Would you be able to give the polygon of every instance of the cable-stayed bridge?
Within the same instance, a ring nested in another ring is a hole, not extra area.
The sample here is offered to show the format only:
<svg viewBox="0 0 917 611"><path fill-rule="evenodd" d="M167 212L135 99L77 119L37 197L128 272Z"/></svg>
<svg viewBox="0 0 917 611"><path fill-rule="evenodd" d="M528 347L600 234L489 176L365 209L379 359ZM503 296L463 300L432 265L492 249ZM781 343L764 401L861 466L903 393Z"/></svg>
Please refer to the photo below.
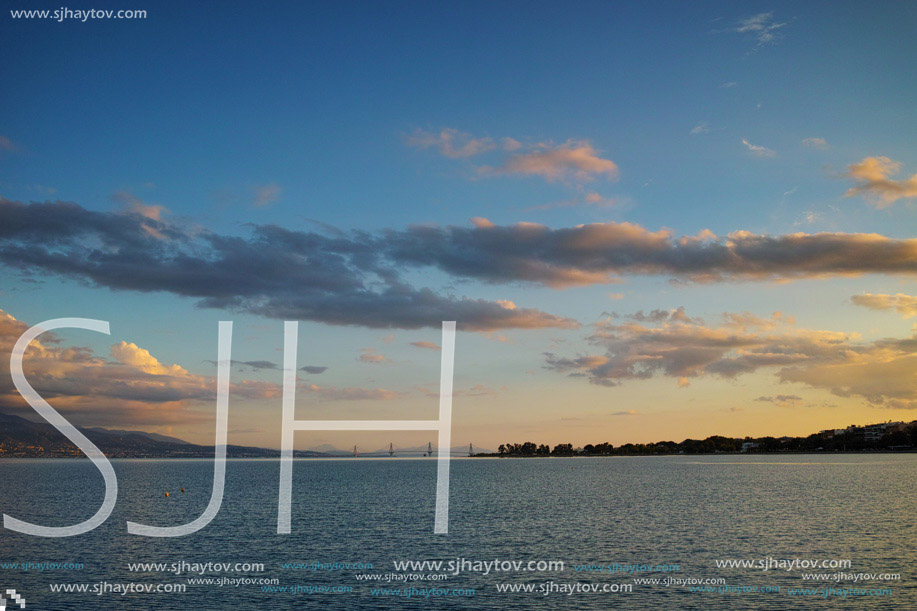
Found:
<svg viewBox="0 0 917 611"><path fill-rule="evenodd" d="M435 457L439 455L438 449L432 446L432 442L428 442L427 447L417 447L399 448L390 443L388 449L377 449L370 451L363 451L355 444L352 451L348 452L336 449L332 450L315 448L315 450L324 452L337 457L353 457L360 458L383 457ZM458 457L473 456L477 453L490 453L486 450L480 452L475 449L471 442L466 446L454 447L449 450L450 456Z"/></svg>

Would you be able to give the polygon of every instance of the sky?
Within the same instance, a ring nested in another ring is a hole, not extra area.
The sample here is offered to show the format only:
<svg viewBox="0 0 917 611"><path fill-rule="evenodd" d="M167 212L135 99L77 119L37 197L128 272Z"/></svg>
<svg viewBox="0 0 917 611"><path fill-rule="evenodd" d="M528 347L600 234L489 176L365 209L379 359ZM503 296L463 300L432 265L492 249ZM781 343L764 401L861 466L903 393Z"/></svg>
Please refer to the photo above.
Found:
<svg viewBox="0 0 917 611"><path fill-rule="evenodd" d="M0 409L34 418L9 378L9 350L27 327L57 317L109 320L111 336L76 330L43 335L26 354L25 371L34 387L74 424L152 431L212 443L218 321L234 321L229 443L279 447L284 320L300 320L297 405L299 419L424 419L436 417L442 320L457 320L453 443L489 448L508 442L617 444L723 436L804 435L826 428L917 418L917 179L914 2L614 3L275 3L140 3L143 19L0 17L0 201ZM425 446L431 433L299 433L295 446ZM59 5L12 2L11 9L59 9ZM70 9L120 9L124 5L97 2Z"/></svg>

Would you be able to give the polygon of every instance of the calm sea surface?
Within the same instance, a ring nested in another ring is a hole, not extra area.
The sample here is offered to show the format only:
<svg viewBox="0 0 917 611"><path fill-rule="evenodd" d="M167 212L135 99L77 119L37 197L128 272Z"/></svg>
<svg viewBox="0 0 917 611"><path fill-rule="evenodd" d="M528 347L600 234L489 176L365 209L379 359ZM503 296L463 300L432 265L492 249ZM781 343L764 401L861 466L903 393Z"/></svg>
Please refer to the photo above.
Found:
<svg viewBox="0 0 917 611"><path fill-rule="evenodd" d="M210 497L213 463L193 460L115 460L120 487L117 508L106 523L89 534L63 539L40 539L0 529L0 563L83 563L83 569L0 567L0 590L14 588L27 599L29 610L139 610L462 609L637 609L641 610L824 609L917 609L915 578L917 531L917 455L876 454L539 459L465 459L452 462L450 533L434 536L435 459L297 460L294 465L293 533L276 535L279 464L276 460L228 461L226 493L220 513L210 525L192 536L164 539L127 535L125 521L167 526L189 522L202 512ZM0 510L7 515L46 525L66 525L85 520L97 510L103 494L102 478L88 460L8 460L0 462ZM263 584L187 585L198 574L127 570L129 563L183 563L263 563L264 571L208 572L203 578L278 580L275 586L353 590L343 592L269 592ZM395 570L393 560L564 561L564 570L492 571L485 576L471 567L444 580L419 579L448 570ZM798 569L716 568L717 559L851 560L850 568ZM634 578L723 579L733 591L692 592L686 585L634 584ZM102 584L185 584L185 593L92 593L92 586ZM803 581L802 573L901 574L900 581ZM631 584L633 592L564 592L577 584ZM362 563L365 568L284 568L284 563ZM53 593L51 584L88 584L88 593ZM534 592L498 592L504 586L534 586ZM612 572L614 565L645 565L633 572ZM395 574L412 582L366 581ZM892 594L858 595L854 591L890 590ZM587 573L580 564L613 568ZM443 591L451 588L475 595L448 596ZM822 588L817 594L799 594L802 588Z"/></svg>

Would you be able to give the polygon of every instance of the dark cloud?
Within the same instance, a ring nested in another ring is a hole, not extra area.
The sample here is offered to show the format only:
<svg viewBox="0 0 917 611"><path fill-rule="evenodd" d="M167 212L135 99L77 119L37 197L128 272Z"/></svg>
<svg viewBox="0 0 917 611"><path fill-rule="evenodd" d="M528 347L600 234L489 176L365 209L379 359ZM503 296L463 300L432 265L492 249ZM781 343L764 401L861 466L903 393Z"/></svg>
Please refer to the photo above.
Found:
<svg viewBox="0 0 917 611"><path fill-rule="evenodd" d="M303 366L299 368L299 370L310 374L317 375L324 372L329 368L326 366L312 366L306 365L308 366Z"/></svg>
<svg viewBox="0 0 917 611"><path fill-rule="evenodd" d="M697 236L676 238L670 231L653 232L632 223L600 223L557 229L530 223L498 227L484 219L475 219L475 227L410 227L403 231L390 231L385 234L385 245L392 259L406 264L434 266L455 276L473 278L492 283L523 281L558 287L616 282L624 274L666 275L701 282L753 279L784 279L868 273L917 274L917 239L899 240L873 234L818 233L769 236L737 231L722 239L706 230Z"/></svg>
<svg viewBox="0 0 917 611"><path fill-rule="evenodd" d="M143 291L163 291L194 298L204 307L243 311L274 318L318 321L330 324L388 328L439 327L443 320L456 320L462 330L487 331L508 328L578 327L577 321L526 308L508 308L500 302L443 295L426 288L414 288L401 280L395 268L401 263L386 256L385 238L354 232L345 237L293 231L274 226L253 226L250 237L225 236L203 231L191 233L160 219L136 212L108 213L90 211L72 203L56 202L25 204L0 199L0 263L28 272L43 271L84 280L109 288Z"/></svg>
<svg viewBox="0 0 917 611"><path fill-rule="evenodd" d="M653 232L631 223L603 223L556 229L529 223L501 227L479 218L469 227L412 226L402 230L324 234L292 230L270 225L251 226L248 237L222 235L201 230L190 232L163 219L161 212L142 207L117 213L92 212L74 204L59 202L24 204L0 199L0 263L31 273L51 272L115 289L169 292L198 299L200 306L242 311L279 319L311 320L330 324L409 329L439 326L442 320L457 320L465 330L488 331L509 328L578 327L578 322L503 301L454 296L411 285L402 278L402 271L418 268L435 268L455 278L475 279L489 284L534 283L557 288L615 282L626 274L652 274L699 282L786 279L869 273L917 275L917 239L893 239L874 234L819 233L769 236L737 231L722 239L705 230L696 236L678 238L668 231ZM643 320L664 314L650 311Z"/></svg>
<svg viewBox="0 0 917 611"><path fill-rule="evenodd" d="M257 370L266 369L274 370L279 369L278 365L270 361L259 360L251 361L241 361L233 359L230 363L234 366L246 367ZM217 361L211 360L204 361L215 366L217 365Z"/></svg>
<svg viewBox="0 0 917 611"><path fill-rule="evenodd" d="M795 395L789 395L782 394L774 396L761 396L755 399L755 401L760 402L782 403L784 404L789 403L793 403L798 401L802 401L802 397Z"/></svg>

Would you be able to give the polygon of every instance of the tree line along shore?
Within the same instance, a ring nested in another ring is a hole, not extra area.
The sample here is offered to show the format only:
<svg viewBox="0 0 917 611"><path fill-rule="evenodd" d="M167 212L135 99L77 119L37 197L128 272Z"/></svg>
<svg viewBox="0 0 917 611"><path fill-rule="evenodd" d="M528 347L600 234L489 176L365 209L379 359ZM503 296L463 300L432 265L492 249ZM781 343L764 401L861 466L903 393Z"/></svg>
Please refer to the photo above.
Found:
<svg viewBox="0 0 917 611"><path fill-rule="evenodd" d="M737 438L715 435L702 440L686 439L682 442L662 441L651 443L629 443L618 446L606 442L575 447L569 443L561 443L553 446L531 442L501 444L496 453L474 455L484 457L549 457L695 454L729 453L818 452L909 451L917 451L917 420L909 423L899 422L888 422L862 426L852 425L844 429L828 429L803 437L751 437Z"/></svg>

